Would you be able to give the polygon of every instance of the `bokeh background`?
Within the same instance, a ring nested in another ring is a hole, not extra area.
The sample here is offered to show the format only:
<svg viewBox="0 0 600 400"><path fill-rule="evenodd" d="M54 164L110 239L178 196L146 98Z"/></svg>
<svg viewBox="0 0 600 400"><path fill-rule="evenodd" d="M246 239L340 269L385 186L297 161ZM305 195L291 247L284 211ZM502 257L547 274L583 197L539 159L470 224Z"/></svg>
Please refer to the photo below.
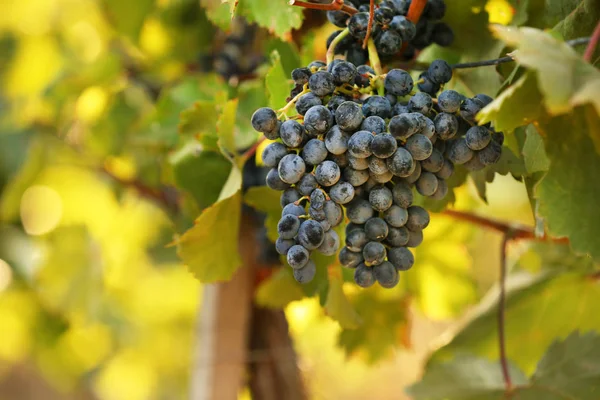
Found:
<svg viewBox="0 0 600 400"><path fill-rule="evenodd" d="M176 258L175 249L166 245L194 219L194 206L187 205L188 217L173 217L170 187L176 180L175 161L184 151L177 135L178 114L207 89L186 87L188 76L202 74L208 85L238 85L213 63L222 34L210 24L196 0L3 0L0 9L0 399L86 399L131 400L188 398L194 346L203 288ZM391 334L404 348L378 347L379 336L367 337L374 352L358 351L349 356L337 346L340 326L327 316L315 298L296 301L285 308L300 366L311 399L402 399L404 387L419 378L428 355L492 286L497 278L500 236L435 214L416 264L423 290L418 302L409 308L411 324ZM487 187L487 204L480 200L475 186L470 183L458 191L456 207L508 220L534 224L525 186L510 177L499 176ZM512 14L510 6L503 0L491 0L486 8L494 22L509 23ZM302 57L325 54L322 43L332 27L314 28L310 41L315 44ZM271 39L248 63L258 66L271 48L283 49L279 40ZM525 244L510 253L515 259L528 251ZM351 298L360 291L346 283L344 288ZM536 254L529 255L530 268L536 269ZM249 398L248 390L241 390L240 398Z"/></svg>

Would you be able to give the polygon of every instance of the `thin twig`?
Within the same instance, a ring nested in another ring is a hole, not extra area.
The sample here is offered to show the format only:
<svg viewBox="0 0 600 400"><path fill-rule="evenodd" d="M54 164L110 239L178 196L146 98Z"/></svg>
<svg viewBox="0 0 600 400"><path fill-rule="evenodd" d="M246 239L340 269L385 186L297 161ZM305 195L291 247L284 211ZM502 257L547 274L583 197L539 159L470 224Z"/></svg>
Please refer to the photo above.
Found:
<svg viewBox="0 0 600 400"><path fill-rule="evenodd" d="M540 237L536 236L533 228L519 223L509 223L488 218L465 212L449 209L442 212L442 214L460 220L493 230L505 234L511 233L511 240L517 240L521 239L541 241L550 241L555 243L564 244L570 243L569 242L568 238L555 238L545 235Z"/></svg>
<svg viewBox="0 0 600 400"><path fill-rule="evenodd" d="M363 49L367 49L368 41L371 35L374 17L375 0L370 0L369 18L368 22L367 31L365 38L363 42Z"/></svg>
<svg viewBox="0 0 600 400"><path fill-rule="evenodd" d="M328 65L331 64L334 59L335 55L335 49L340 42L349 35L349 30L350 29L346 28L340 32L332 41L329 46L326 53L326 61Z"/></svg>
<svg viewBox="0 0 600 400"><path fill-rule="evenodd" d="M590 41L586 49L583 57L586 61L591 63L593 55L600 39L600 21L599 21L593 33Z"/></svg>
<svg viewBox="0 0 600 400"><path fill-rule="evenodd" d="M334 0L328 4L310 3L302 1L293 0L289 0L289 4L293 6L299 6L305 8L321 10L329 11L332 10L339 10L351 15L358 13L358 10L353 7L344 4L343 0Z"/></svg>
<svg viewBox="0 0 600 400"><path fill-rule="evenodd" d="M500 361L506 392L509 392L512 388L512 383L509 371L506 353L505 332L506 284L506 277L507 267L506 263L507 257L507 247L511 237L509 233L506 233L503 238L501 246L500 277L500 294L498 310L498 334Z"/></svg>
<svg viewBox="0 0 600 400"><path fill-rule="evenodd" d="M407 19L412 22L416 25L418 23L427 3L427 0L413 0L410 5L407 15Z"/></svg>

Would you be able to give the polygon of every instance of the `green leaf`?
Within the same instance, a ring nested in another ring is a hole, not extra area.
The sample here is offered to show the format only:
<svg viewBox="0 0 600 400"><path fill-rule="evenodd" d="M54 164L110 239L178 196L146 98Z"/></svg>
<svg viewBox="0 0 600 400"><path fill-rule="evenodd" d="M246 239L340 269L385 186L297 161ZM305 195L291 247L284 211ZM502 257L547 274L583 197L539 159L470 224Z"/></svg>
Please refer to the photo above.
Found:
<svg viewBox="0 0 600 400"><path fill-rule="evenodd" d="M331 278L329 284L329 291L325 307L325 311L328 315L339 323L342 328L349 329L355 329L359 327L362 322L360 317L353 308L343 291L342 285L343 281L339 278Z"/></svg>
<svg viewBox="0 0 600 400"><path fill-rule="evenodd" d="M519 50L514 53L515 59L520 63L536 71L539 90L544 94L544 103L548 112L555 115L570 112L574 106L592 103L600 114L600 99L588 89L588 84L597 87L600 77L600 72L584 61L580 57L573 49L563 42L556 39L548 33L532 28L522 28L516 29L497 26L493 28L497 36L507 44L514 46Z"/></svg>
<svg viewBox="0 0 600 400"><path fill-rule="evenodd" d="M546 154L543 140L536 129L533 125L529 125L526 129L526 139L522 151L523 156L527 173L531 174L537 172L544 172L548 170L550 165L550 162Z"/></svg>
<svg viewBox="0 0 600 400"><path fill-rule="evenodd" d="M285 76L289 79L291 76L292 70L301 66L300 59L299 50L294 42L286 42L274 37L266 43L266 50L268 54L272 54L274 50L281 56L281 62Z"/></svg>
<svg viewBox="0 0 600 400"><path fill-rule="evenodd" d="M244 196L244 202L257 210L266 214L265 225L267 229L267 237L274 243L278 237L277 225L281 217L280 193L265 186L261 186L257 187L252 187L247 190Z"/></svg>
<svg viewBox="0 0 600 400"><path fill-rule="evenodd" d="M296 29L301 26L303 19L303 9L300 7L294 7L288 4L288 0L244 0L243 4L244 8L244 14L250 22L255 22L260 26L267 29L275 35L285 40L289 39L289 35L292 29Z"/></svg>
<svg viewBox="0 0 600 400"><path fill-rule="evenodd" d="M505 385L499 363L469 355L463 355L449 362L433 366L428 368L422 380L408 388L407 392L415 400L505 400ZM509 372L513 384L519 385L528 382L526 377L517 367L509 366Z"/></svg>
<svg viewBox="0 0 600 400"><path fill-rule="evenodd" d="M579 272L564 273L562 269L555 269L538 276L533 276L526 274L511 274L507 284L509 289L505 311L506 328L505 333L507 356L526 372L531 372L549 344L558 337L564 337L574 330L579 329L583 331L600 329L600 320L597 316L597 305L600 300L600 286L587 274ZM448 344L433 355L433 363L464 353L472 353L493 359L498 358L497 299L498 292L495 288L481 304L471 320Z"/></svg>
<svg viewBox="0 0 600 400"><path fill-rule="evenodd" d="M289 95L292 86L282 67L281 61L278 51L271 52L271 67L265 77L265 83L269 99L269 106L276 111L286 105L286 99Z"/></svg>
<svg viewBox="0 0 600 400"><path fill-rule="evenodd" d="M221 151L227 158L235 157L237 151L235 137L235 124L238 101L238 99L231 99L224 104L222 112L219 116L216 127L218 138L218 144Z"/></svg>
<svg viewBox="0 0 600 400"><path fill-rule="evenodd" d="M179 256L197 279L204 283L208 283L227 280L231 278L236 270L243 264L238 249L238 241L241 212L241 192L237 190L235 194L216 203L202 212L195 222L194 226L183 234L176 242Z"/></svg>
<svg viewBox="0 0 600 400"><path fill-rule="evenodd" d="M556 15L560 18L565 18L554 27L554 30L562 34L565 39L571 39L584 36L588 36L593 32L594 28L600 19L600 3L595 0L551 0L552 5L548 6L548 10L557 10ZM569 4L566 8L564 3Z"/></svg>
<svg viewBox="0 0 600 400"><path fill-rule="evenodd" d="M217 27L224 31L228 31L231 26L232 14L231 9L231 5L227 3L229 0L224 2L220 0L200 0L200 4L206 11L206 15L209 20Z"/></svg>
<svg viewBox="0 0 600 400"><path fill-rule="evenodd" d="M127 2L116 0L105 0L107 11L109 17L108 20L112 22L116 29L132 39L136 43L145 19L154 6L154 0L141 0L136 2L134 6Z"/></svg>
<svg viewBox="0 0 600 400"><path fill-rule="evenodd" d="M293 301L301 300L304 297L304 293L300 287L300 285L293 276L292 268L284 267L274 274L268 279L262 282L258 288L256 294L256 300L257 304L265 307L276 308L283 308Z"/></svg>
<svg viewBox="0 0 600 400"><path fill-rule="evenodd" d="M241 171L237 166L233 165L230 172L228 177L218 197L218 201L225 199L232 196L241 190L242 182L242 175Z"/></svg>
<svg viewBox="0 0 600 400"><path fill-rule="evenodd" d="M600 260L600 232L596 224L590 221L600 221L600 209L597 205L597 201L600 197L600 182L597 175L600 170L600 156L591 137L600 137L600 120L590 108L593 118L586 115L585 110L579 109L572 115L558 117L543 121L539 125L540 133L545 137L547 154L551 161L550 167L545 177L536 187L535 196L539 203L539 214L545 218L550 235L558 237L568 237L572 247L576 252L590 254L595 260Z"/></svg>

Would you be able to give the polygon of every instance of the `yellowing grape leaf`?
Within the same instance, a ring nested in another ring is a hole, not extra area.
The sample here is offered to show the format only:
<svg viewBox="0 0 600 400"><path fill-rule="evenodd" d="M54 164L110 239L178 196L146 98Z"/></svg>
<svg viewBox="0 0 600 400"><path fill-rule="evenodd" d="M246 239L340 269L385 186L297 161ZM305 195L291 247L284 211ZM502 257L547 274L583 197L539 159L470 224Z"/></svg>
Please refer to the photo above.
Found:
<svg viewBox="0 0 600 400"><path fill-rule="evenodd" d="M232 99L223 104L223 109L217 121L216 127L218 138L218 144L221 151L225 156L231 159L235 157L237 149L236 150L235 133L235 122L238 103L238 99Z"/></svg>
<svg viewBox="0 0 600 400"><path fill-rule="evenodd" d="M299 7L290 6L287 0L244 0L243 4L244 14L250 22L256 22L258 25L267 29L272 33L283 39L288 39L288 36L292 29L300 28L303 20L303 9Z"/></svg>
<svg viewBox="0 0 600 400"><path fill-rule="evenodd" d="M230 279L234 273L242 264L238 248L238 240L241 212L241 193L239 189L234 195L219 201L210 207L205 209L195 221L194 226L183 234L176 242L178 249L178 254L197 279L204 283L222 281Z"/></svg>
<svg viewBox="0 0 600 400"><path fill-rule="evenodd" d="M259 211L261 211L266 214L265 225L267 229L267 237L274 243L278 237L277 226L281 216L280 193L265 186L261 186L259 187L252 187L247 190L244 196L244 202Z"/></svg>
<svg viewBox="0 0 600 400"><path fill-rule="evenodd" d="M362 323L360 316L356 312L344 293L342 286L342 280L338 278L331 278L329 284L329 292L325 306L325 310L328 315L339 323L342 328L351 329L357 329Z"/></svg>
<svg viewBox="0 0 600 400"><path fill-rule="evenodd" d="M276 50L271 53L271 66L265 77L265 83L269 99L269 106L275 110L285 106L287 96L288 98L292 86L289 82L289 78L286 75L282 66L280 56Z"/></svg>
<svg viewBox="0 0 600 400"><path fill-rule="evenodd" d="M291 268L286 266L273 275L267 280L261 283L256 292L256 301L259 305L272 308L283 308L293 301L300 300L304 297L304 293L294 278Z"/></svg>

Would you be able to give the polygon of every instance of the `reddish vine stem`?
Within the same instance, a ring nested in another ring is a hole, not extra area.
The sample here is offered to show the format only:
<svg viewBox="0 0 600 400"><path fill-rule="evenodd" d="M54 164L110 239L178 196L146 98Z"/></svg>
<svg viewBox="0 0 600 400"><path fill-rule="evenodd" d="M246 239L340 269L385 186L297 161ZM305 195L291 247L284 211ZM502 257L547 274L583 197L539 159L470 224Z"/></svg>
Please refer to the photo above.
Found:
<svg viewBox="0 0 600 400"><path fill-rule="evenodd" d="M340 10L350 15L358 14L358 10L353 7L344 4L343 0L334 0L328 4L310 3L302 1L294 0L289 0L289 4L293 6L299 6L305 8L328 11L331 10Z"/></svg>
<svg viewBox="0 0 600 400"><path fill-rule="evenodd" d="M241 155L241 157L244 161L245 162L247 160L255 154L258 148L266 139L266 137L262 136L252 145L252 146Z"/></svg>
<svg viewBox="0 0 600 400"><path fill-rule="evenodd" d="M593 33L590 41L585 51L584 56L584 60L591 63L592 62L592 58L597 46L600 41L600 21L599 21Z"/></svg>
<svg viewBox="0 0 600 400"><path fill-rule="evenodd" d="M418 22L424 10L427 3L427 0L413 0L410 5L407 15L407 19L412 22L416 25Z"/></svg>
<svg viewBox="0 0 600 400"><path fill-rule="evenodd" d="M527 240L548 241L561 244L565 244L569 243L568 238L554 238L547 235L541 236L536 236L533 228L525 225L513 223L509 223L488 218L465 212L454 210L446 210L441 213L453 218L494 230L504 234L510 234L511 240L516 240L523 239Z"/></svg>
<svg viewBox="0 0 600 400"><path fill-rule="evenodd" d="M367 31L365 38L363 42L363 49L367 49L368 41L371 35L374 18L375 0L370 0L369 18L368 22Z"/></svg>
<svg viewBox="0 0 600 400"><path fill-rule="evenodd" d="M512 388L512 383L509 371L506 353L505 332L506 284L506 277L507 267L506 263L507 257L507 250L508 244L511 239L510 233L505 233L502 241L501 248L500 277L500 294L498 310L498 332L500 361L506 392L509 392Z"/></svg>

